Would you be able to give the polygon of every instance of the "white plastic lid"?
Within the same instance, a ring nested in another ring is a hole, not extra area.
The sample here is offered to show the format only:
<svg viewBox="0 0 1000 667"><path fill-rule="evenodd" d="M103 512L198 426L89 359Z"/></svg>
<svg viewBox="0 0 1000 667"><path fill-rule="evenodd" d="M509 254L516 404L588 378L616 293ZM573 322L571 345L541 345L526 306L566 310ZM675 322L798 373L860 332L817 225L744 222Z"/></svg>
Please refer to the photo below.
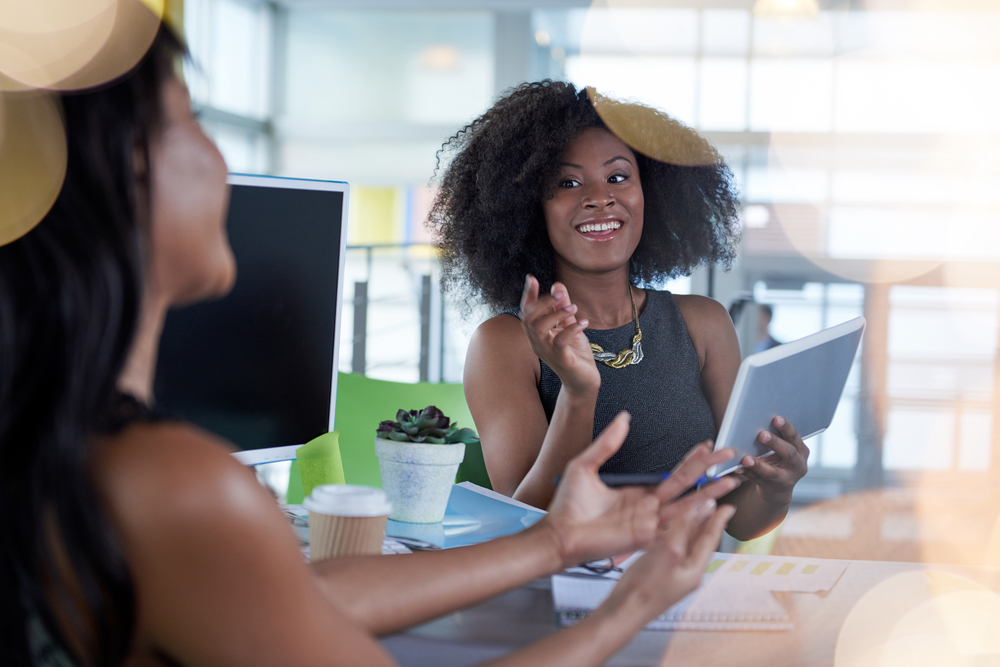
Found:
<svg viewBox="0 0 1000 667"><path fill-rule="evenodd" d="M315 487L309 497L305 498L303 504L309 511L328 515L352 517L367 517L388 515L391 511L392 506L383 490L371 487L356 485L345 485L333 484Z"/></svg>

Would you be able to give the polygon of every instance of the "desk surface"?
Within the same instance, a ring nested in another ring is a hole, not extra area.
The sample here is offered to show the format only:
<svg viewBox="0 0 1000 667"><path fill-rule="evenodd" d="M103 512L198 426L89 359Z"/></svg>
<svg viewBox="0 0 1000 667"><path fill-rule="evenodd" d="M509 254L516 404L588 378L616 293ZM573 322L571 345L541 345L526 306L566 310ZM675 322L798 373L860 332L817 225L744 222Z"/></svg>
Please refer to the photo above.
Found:
<svg viewBox="0 0 1000 667"><path fill-rule="evenodd" d="M982 585L996 587L996 573L951 566L937 566L914 563L853 561L838 583L828 594L775 594L789 612L795 623L794 630L773 632L694 632L644 631L606 664L611 665L669 665L790 667L832 665L839 649L838 666L861 667L879 663L864 656L883 645L913 611L933 596L952 589L970 590ZM502 655L558 631L554 617L551 593L546 578L482 604L381 641L404 667L441 667L470 665ZM922 632L933 634L933 627L924 623ZM935 575L927 572L958 573L962 579L948 574ZM985 594L1000 597L983 587Z"/></svg>

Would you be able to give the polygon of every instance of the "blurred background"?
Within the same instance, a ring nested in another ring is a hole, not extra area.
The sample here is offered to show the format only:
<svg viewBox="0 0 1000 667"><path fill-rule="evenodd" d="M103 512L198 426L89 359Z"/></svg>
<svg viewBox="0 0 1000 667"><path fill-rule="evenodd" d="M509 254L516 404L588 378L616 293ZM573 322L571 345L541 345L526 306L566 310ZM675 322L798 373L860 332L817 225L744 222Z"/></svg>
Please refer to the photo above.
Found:
<svg viewBox="0 0 1000 667"><path fill-rule="evenodd" d="M1000 291L1000 5L984 0L669 0L657 1L501 0L184 0L184 25L194 59L186 74L202 123L220 146L232 171L347 181L352 187L340 368L387 380L460 382L468 336L489 313L475 304L466 319L440 289L438 267L423 223L432 198L437 149L511 85L543 78L563 79L659 107L704 134L726 157L744 196L740 258L732 270L706 269L663 286L675 292L709 294L732 310L745 355L767 336L784 343L862 314L869 320L863 347L831 429L811 441L810 474L796 487L795 513L757 548L797 555L905 560L976 562L997 556L997 476L1000 450L994 424Z"/></svg>

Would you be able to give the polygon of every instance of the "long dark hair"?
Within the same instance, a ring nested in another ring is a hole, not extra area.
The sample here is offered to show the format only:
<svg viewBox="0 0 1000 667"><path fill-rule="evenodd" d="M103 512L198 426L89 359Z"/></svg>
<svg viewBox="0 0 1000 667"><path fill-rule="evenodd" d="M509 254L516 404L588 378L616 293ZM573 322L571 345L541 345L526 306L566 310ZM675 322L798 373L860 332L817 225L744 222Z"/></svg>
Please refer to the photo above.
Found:
<svg viewBox="0 0 1000 667"><path fill-rule="evenodd" d="M645 201L642 241L631 258L630 278L633 283L649 285L690 272L699 265L718 263L729 265L735 256L739 233L739 196L733 175L717 152L693 130L660 112L638 104L613 101L565 82L547 80L523 84L508 91L486 112L449 139L438 154L439 164L448 161L427 223L439 247L447 284L459 295L483 300L498 311L518 305L526 273L536 275L544 292L558 278L554 253L546 228L541 202L550 196L560 159L568 144L587 128L644 130L655 135L656 140L691 149L705 159L697 164L668 163L644 153L634 145ZM645 122L610 128L596 106Z"/></svg>
<svg viewBox="0 0 1000 667"><path fill-rule="evenodd" d="M119 396L115 385L132 342L139 314L148 212L149 147L161 124L162 89L183 49L169 30L163 27L143 61L128 74L100 89L62 95L68 158L66 177L54 206L37 227L18 240L0 248L0 533L0 654L15 665L32 664L46 650L61 651L77 664L118 665L127 653L134 629L134 599L129 569L91 481L92 439L114 427Z"/></svg>

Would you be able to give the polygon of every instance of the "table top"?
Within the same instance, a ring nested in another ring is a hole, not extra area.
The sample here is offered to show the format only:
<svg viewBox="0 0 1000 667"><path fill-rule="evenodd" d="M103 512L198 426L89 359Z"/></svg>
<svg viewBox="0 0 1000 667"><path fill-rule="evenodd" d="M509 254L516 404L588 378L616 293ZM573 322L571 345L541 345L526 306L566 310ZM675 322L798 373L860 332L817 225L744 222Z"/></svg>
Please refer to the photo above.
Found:
<svg viewBox="0 0 1000 667"><path fill-rule="evenodd" d="M943 639L934 646L947 652L949 646L968 655L969 631L973 641L996 643L988 629L1000 620L1000 577L997 572L959 566L867 561L853 561L833 589L824 594L774 593L794 621L793 631L643 631L606 664L611 665L726 665L780 667L833 665L836 657L837 667L877 665L882 651L915 623L924 639ZM473 665L507 653L558 631L548 579L542 579L481 604L382 640L382 644L404 667ZM939 609L942 596L973 595L994 612L979 620L985 625L978 640L976 621L962 623L964 648L954 641L955 621ZM982 645L977 650L1000 653L1000 647ZM959 664L949 661L935 664Z"/></svg>

